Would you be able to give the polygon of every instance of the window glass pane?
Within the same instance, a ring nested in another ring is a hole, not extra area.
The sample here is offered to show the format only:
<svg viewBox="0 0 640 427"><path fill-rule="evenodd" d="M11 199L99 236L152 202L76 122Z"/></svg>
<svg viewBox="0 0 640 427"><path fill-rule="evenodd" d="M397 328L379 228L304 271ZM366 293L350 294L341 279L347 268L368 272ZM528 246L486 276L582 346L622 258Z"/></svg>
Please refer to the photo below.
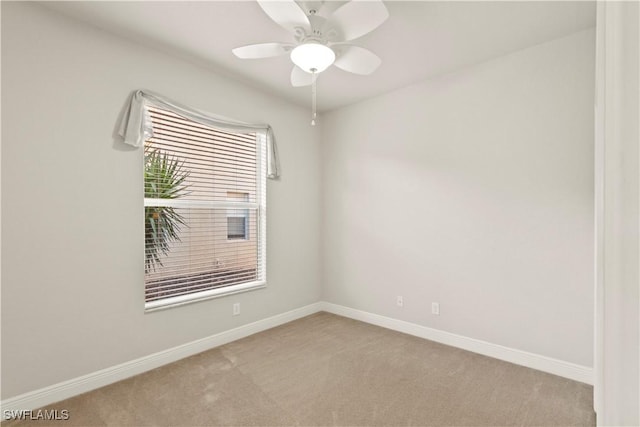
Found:
<svg viewBox="0 0 640 427"><path fill-rule="evenodd" d="M227 221L228 231L227 229L228 239L246 239L246 218L243 216L228 216Z"/></svg>
<svg viewBox="0 0 640 427"><path fill-rule="evenodd" d="M150 108L150 115L153 126L153 137L147 141L146 146L160 151L180 160L183 168L189 171L185 183L190 191L182 195L184 200L226 201L229 193L241 193L244 201L256 203L257 178L257 140L255 134L234 134L213 129L207 126L198 124L166 111Z"/></svg>
<svg viewBox="0 0 640 427"><path fill-rule="evenodd" d="M177 299L194 294L194 299L211 290L254 283L263 285L265 276L264 253L264 233L260 233L260 223L266 187L265 179L258 174L265 155L256 134L232 134L192 122L173 113L149 107L154 134L145 144L145 301L154 305L166 300L168 304Z"/></svg>
<svg viewBox="0 0 640 427"><path fill-rule="evenodd" d="M145 275L147 300L177 295L257 280L257 271L259 267L257 237L254 232L241 242L227 242L227 218L225 209L178 208L174 210L184 218L189 227L181 227L179 234L180 240L171 242L166 255L161 259L162 263ZM257 211L253 210L247 219L255 224Z"/></svg>

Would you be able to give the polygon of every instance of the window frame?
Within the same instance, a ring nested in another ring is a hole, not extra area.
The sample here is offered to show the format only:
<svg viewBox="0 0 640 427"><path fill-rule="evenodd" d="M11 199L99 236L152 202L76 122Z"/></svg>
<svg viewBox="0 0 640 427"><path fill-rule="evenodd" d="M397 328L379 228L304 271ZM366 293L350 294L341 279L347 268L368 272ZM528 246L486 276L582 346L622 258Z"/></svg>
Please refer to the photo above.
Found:
<svg viewBox="0 0 640 427"><path fill-rule="evenodd" d="M209 128L226 133L234 133L238 134L255 133L256 153L256 193L255 202L237 200L231 201L211 201L193 200L144 198L144 207L151 206L158 206L182 208L204 208L227 209L227 216L230 209L237 210L243 209L248 213L244 217L247 222L250 210L256 210L256 220L256 280L223 286L218 288L198 291L182 295L172 296L150 301L143 297L145 313L156 311L254 290L265 288L267 284L267 267L266 218L267 208L266 204L267 176L267 133L262 131L244 132L232 132L183 116L180 111L166 107L151 106L152 108L176 114L190 121ZM245 221L245 239L225 239L225 241L246 241L249 237L249 227ZM146 290L146 281L142 290ZM144 112L148 114L147 106ZM227 190L233 192L233 188Z"/></svg>

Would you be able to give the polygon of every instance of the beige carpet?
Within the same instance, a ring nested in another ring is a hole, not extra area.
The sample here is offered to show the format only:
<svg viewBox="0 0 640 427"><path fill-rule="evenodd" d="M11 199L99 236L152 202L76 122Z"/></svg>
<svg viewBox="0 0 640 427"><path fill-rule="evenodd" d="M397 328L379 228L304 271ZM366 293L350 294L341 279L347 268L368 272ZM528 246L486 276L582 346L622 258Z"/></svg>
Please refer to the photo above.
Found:
<svg viewBox="0 0 640 427"><path fill-rule="evenodd" d="M415 425L482 426L595 426L591 386L327 313L318 313L68 400L52 405L48 409L69 410L70 420L57 422L59 426L124 425L201 426L224 425L244 426L249 425L278 426L293 425L390 426ZM2 426L46 425L52 422L11 422Z"/></svg>

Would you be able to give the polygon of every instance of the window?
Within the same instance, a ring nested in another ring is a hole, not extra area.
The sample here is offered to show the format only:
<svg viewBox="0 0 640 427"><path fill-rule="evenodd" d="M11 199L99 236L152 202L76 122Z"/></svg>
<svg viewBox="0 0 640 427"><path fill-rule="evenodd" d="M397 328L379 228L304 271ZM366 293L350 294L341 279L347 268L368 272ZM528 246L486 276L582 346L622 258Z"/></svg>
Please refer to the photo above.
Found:
<svg viewBox="0 0 640 427"><path fill-rule="evenodd" d="M167 110L148 106L147 111L154 135L145 141L144 155L145 257L145 309L150 310L177 305L264 286L266 280L265 263L266 142L262 132L236 133L222 130L198 123Z"/></svg>
<svg viewBox="0 0 640 427"><path fill-rule="evenodd" d="M227 239L231 240L236 239L242 239L246 240L248 237L249 215L249 211L245 209L237 209L231 208L227 210ZM227 201L248 201L249 193L227 192Z"/></svg>

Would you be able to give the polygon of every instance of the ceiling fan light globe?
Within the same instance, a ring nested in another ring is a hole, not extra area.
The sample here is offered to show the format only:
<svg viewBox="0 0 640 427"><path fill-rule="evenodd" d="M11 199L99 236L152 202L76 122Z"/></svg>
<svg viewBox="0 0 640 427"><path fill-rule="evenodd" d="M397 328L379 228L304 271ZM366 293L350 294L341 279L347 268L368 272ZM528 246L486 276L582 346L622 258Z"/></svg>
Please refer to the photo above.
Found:
<svg viewBox="0 0 640 427"><path fill-rule="evenodd" d="M327 46L319 43L305 43L298 46L292 50L290 56L293 63L307 73L319 73L327 69L334 62L336 57L334 51Z"/></svg>

